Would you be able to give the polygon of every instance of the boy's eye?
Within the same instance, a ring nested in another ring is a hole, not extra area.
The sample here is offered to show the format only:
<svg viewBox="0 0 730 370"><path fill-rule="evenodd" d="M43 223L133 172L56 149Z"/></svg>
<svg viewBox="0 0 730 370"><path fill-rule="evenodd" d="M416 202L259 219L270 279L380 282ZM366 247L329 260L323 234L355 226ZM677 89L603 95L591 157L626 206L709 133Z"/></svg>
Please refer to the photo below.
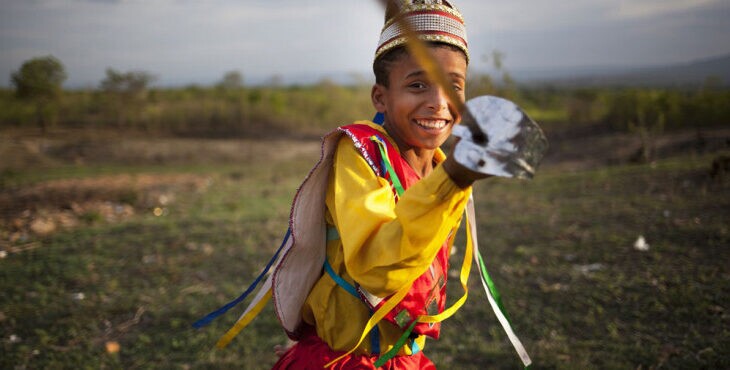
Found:
<svg viewBox="0 0 730 370"><path fill-rule="evenodd" d="M414 82L409 85L409 87L417 89L422 89L426 88L426 84L425 84L421 82Z"/></svg>

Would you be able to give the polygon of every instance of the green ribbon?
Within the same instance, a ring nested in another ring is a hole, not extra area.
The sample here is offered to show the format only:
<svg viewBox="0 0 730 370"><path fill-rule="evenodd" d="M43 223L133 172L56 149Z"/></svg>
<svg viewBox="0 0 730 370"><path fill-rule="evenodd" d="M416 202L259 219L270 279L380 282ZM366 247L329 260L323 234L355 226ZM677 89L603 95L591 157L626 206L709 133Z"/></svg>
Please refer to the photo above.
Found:
<svg viewBox="0 0 730 370"><path fill-rule="evenodd" d="M375 135L371 137L371 141L375 142L378 146L381 156L382 163L386 169L391 181L391 183L399 197L402 196L403 192L405 191L396 173L391 164L388 156L387 149L383 140L379 137Z"/></svg>
<svg viewBox="0 0 730 370"><path fill-rule="evenodd" d="M390 350L386 353L380 356L374 365L377 369L382 366L388 361L397 355L400 349L404 346L416 324L417 324L417 320L414 320L407 329Z"/></svg>
<svg viewBox="0 0 730 370"><path fill-rule="evenodd" d="M480 253L478 251L478 260L480 269L486 283L490 291L500 310L509 323L512 324L510 320L502 303L501 296L497 289L486 268L486 266Z"/></svg>

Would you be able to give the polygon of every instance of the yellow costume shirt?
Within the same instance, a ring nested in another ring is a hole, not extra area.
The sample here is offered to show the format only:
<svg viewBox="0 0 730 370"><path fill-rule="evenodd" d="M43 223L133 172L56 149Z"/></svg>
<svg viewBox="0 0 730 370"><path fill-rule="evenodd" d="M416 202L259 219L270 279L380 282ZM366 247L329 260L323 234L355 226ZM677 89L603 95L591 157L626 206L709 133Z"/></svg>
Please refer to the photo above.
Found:
<svg viewBox="0 0 730 370"><path fill-rule="evenodd" d="M327 224L337 229L340 237L327 243L327 259L337 274L353 285L355 281L367 291L381 298L389 296L426 271L451 233L456 232L472 189L460 189L440 166L435 167L433 172L407 189L396 203L390 183L385 179L376 175L349 138L343 135L338 144L326 194ZM302 309L303 320L316 328L317 335L336 351L346 351L355 346L371 314L364 303L348 293L325 273L313 287ZM396 326L382 320L378 325L380 332L380 352L384 353L390 349L403 332ZM373 127L382 132L382 137L395 145L382 127L370 122L355 122ZM370 354L370 340L365 340L355 353ZM434 157L435 163L440 163L446 158L441 150L437 150ZM425 339L422 335L416 340L423 349Z"/></svg>

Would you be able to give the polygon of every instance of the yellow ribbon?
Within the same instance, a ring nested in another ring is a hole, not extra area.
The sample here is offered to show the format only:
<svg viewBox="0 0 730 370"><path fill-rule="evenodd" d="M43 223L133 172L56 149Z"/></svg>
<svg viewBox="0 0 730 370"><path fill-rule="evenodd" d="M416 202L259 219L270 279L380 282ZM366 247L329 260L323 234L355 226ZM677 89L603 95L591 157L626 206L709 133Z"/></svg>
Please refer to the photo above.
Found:
<svg viewBox="0 0 730 370"><path fill-rule="evenodd" d="M430 315L432 316L425 315L419 316L417 320L420 323L435 323L440 322L449 318L466 302L468 294L468 279L470 272L473 257L472 254L473 245L470 227L465 228L467 232L466 234L467 238L466 245L465 254L460 274L460 280L464 293L453 305L437 315ZM471 222L467 216L467 222L470 226Z"/></svg>
<svg viewBox="0 0 730 370"><path fill-rule="evenodd" d="M373 314L367 323L360 338L354 347L344 354L326 364L324 367L327 368L349 355L357 349L373 327L387 315L387 313L395 307L406 295L410 289L411 286L414 279L397 292L379 309Z"/></svg>
<svg viewBox="0 0 730 370"><path fill-rule="evenodd" d="M417 321L423 323L433 323L440 322L452 316L466 301L468 294L468 277L470 272L472 260L472 238L470 228L467 226L467 240L464 258L460 275L460 279L464 292L463 296L450 307L437 315L423 315L418 317ZM356 345L346 353L338 357L325 365L324 368L328 368L352 353L357 349L373 327L387 315L406 295L410 289L413 283L420 275L414 277L411 281L398 291L379 309L373 314L367 323ZM471 222L467 216L467 223Z"/></svg>
<svg viewBox="0 0 730 370"><path fill-rule="evenodd" d="M248 312L241 317L218 341L216 346L221 349L225 348L238 333L247 326L261 311L272 297L272 289L269 287L262 299Z"/></svg>

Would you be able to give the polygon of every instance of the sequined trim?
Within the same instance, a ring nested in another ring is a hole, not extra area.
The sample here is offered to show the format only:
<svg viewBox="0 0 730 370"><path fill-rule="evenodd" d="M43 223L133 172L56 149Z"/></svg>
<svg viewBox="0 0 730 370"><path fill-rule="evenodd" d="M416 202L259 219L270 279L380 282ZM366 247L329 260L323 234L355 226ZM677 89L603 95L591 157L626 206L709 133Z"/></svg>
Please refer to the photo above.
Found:
<svg viewBox="0 0 730 370"><path fill-rule="evenodd" d="M413 4L407 5L401 9L401 14L423 11L439 11L447 13L459 19L464 24L464 20L462 14L454 7L450 7L445 5L439 4ZM398 19L397 17L393 17L386 22L383 29L385 29Z"/></svg>
<svg viewBox="0 0 730 370"><path fill-rule="evenodd" d="M371 168L372 168L376 175L380 176L379 168L376 166L374 161L370 157L367 151L362 144L353 133L348 130L343 128L339 128L339 130L345 133L353 142L355 147L361 154Z"/></svg>
<svg viewBox="0 0 730 370"><path fill-rule="evenodd" d="M419 39L425 42L437 42L449 44L457 47L463 51L469 61L467 34L463 17L459 11L450 4L446 5L440 0L426 0L413 4L419 0L403 0L399 15L387 20L382 30L374 58L378 59L381 55L390 50L406 43L405 30L398 21L402 19L409 24L418 35Z"/></svg>
<svg viewBox="0 0 730 370"><path fill-rule="evenodd" d="M423 13L421 14L415 14L407 16L407 21L412 27L415 32L421 32L436 31L448 33L464 40L467 38L466 31L463 23L456 19L436 13ZM400 23L393 23L382 31L379 43L381 45L392 39L403 35L405 30L402 28Z"/></svg>

